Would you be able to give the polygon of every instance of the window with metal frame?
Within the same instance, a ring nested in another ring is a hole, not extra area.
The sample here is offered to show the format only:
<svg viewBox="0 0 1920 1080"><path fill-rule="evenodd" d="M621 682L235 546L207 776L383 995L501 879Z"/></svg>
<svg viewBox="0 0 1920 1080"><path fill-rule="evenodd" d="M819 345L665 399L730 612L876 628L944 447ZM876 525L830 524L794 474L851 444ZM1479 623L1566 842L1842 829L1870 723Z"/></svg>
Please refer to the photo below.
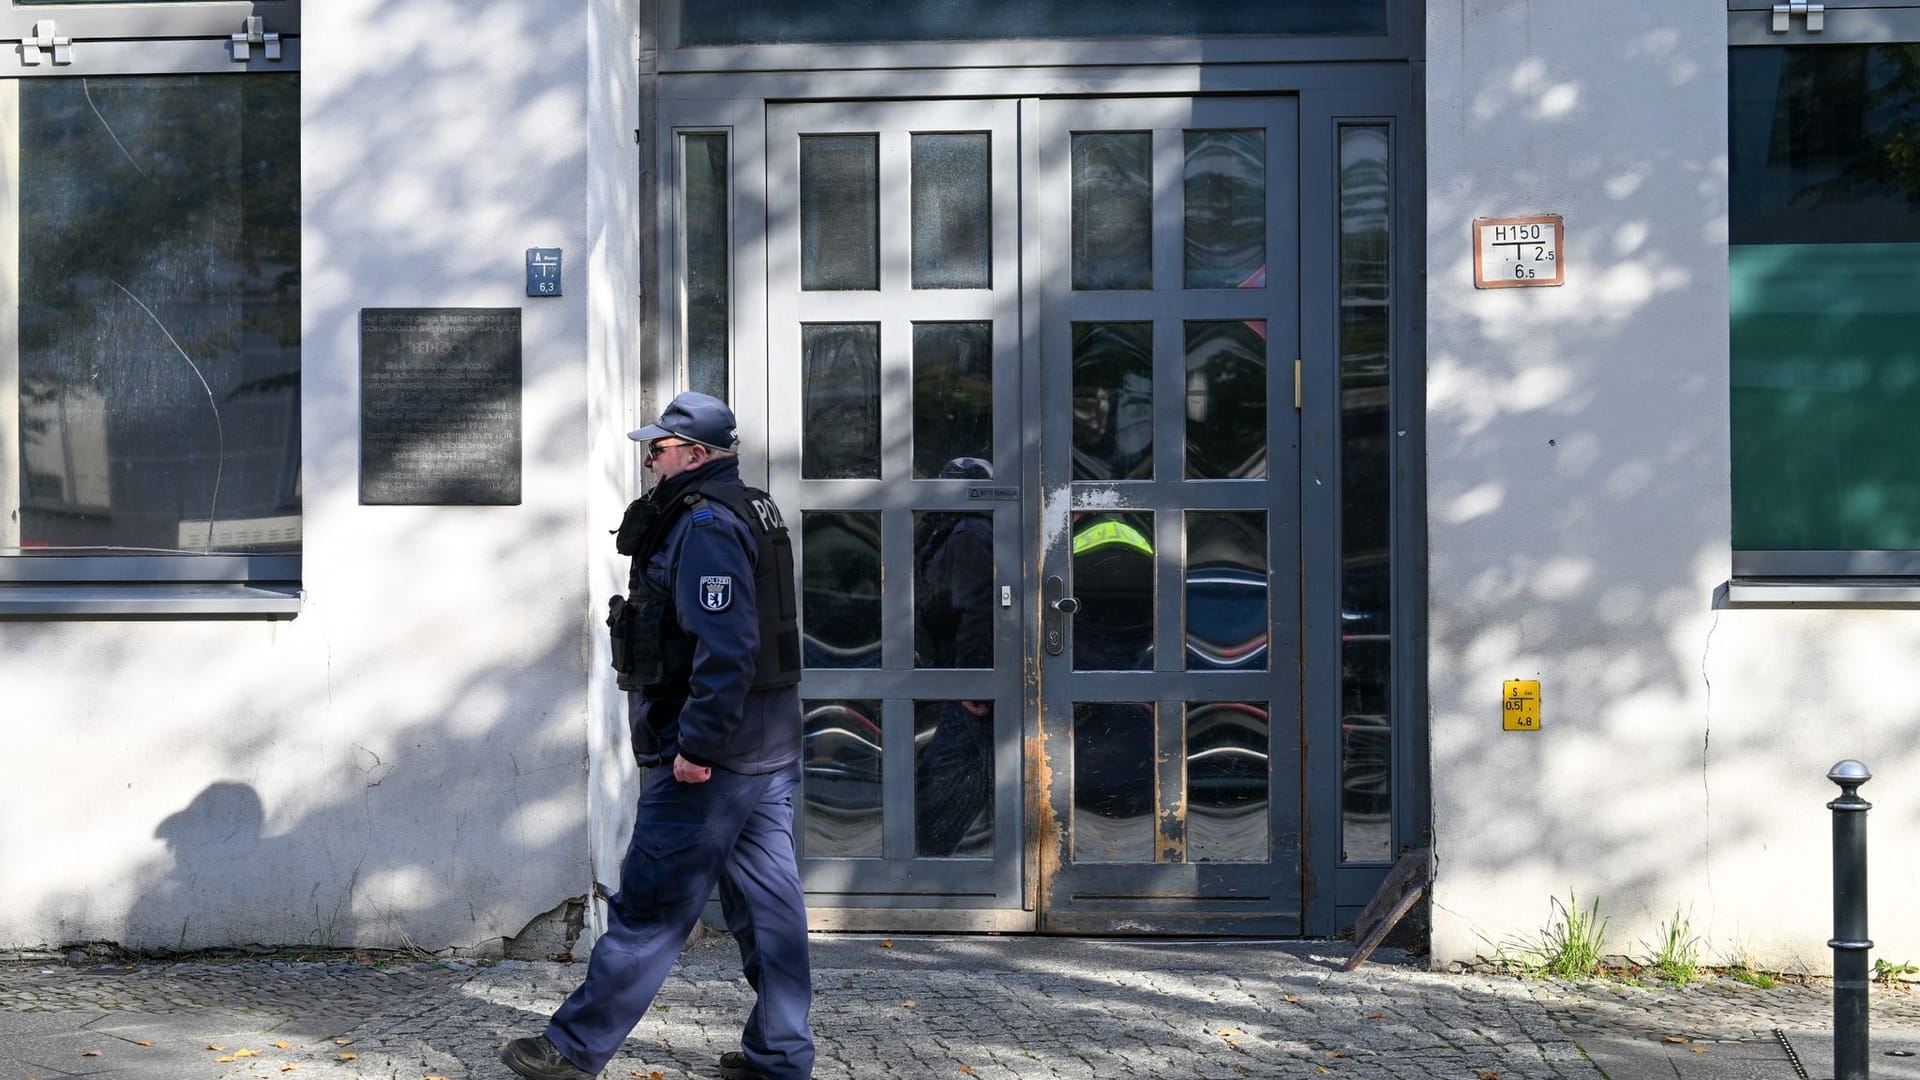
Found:
<svg viewBox="0 0 1920 1080"><path fill-rule="evenodd" d="M14 77L0 77L0 615L288 615L297 611L301 535L299 101L297 38L267 27L298 27L298 0L231 3L136 0L110 5L57 0L0 0L0 39L13 33Z"/></svg>

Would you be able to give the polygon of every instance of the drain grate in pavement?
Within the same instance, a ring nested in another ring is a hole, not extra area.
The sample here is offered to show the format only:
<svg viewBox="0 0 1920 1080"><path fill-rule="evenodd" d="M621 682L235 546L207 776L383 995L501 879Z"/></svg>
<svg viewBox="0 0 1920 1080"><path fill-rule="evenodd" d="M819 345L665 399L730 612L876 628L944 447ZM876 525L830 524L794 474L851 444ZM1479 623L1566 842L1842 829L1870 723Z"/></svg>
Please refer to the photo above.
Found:
<svg viewBox="0 0 1920 1080"><path fill-rule="evenodd" d="M1809 1074L1787 1036L1784 1030L1775 1027L1772 1033L1783 1049L1799 1080L1809 1080Z"/></svg>

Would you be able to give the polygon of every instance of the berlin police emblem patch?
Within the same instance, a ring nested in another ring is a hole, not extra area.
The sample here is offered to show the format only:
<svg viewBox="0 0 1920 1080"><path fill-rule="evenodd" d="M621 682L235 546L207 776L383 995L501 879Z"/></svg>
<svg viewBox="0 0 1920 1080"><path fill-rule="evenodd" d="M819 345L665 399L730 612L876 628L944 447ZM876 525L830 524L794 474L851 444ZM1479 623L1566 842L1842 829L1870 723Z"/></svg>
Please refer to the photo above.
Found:
<svg viewBox="0 0 1920 1080"><path fill-rule="evenodd" d="M732 596L732 580L730 576L705 576L700 579L701 593L701 603L704 609L711 612L720 612L729 609Z"/></svg>

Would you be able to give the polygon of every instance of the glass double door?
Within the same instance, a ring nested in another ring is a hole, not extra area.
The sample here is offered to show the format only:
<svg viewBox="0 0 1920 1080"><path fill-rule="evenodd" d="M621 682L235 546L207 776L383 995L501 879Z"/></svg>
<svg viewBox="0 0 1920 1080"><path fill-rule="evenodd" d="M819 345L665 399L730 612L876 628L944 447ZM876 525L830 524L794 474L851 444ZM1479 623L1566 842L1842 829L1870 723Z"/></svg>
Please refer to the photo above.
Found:
<svg viewBox="0 0 1920 1080"><path fill-rule="evenodd" d="M1292 933L1301 928L1302 778L1299 663L1298 114L1292 97L908 102L771 106L768 118L768 400L771 487L799 529L807 727L800 837L809 902L820 924L853 928Z"/></svg>

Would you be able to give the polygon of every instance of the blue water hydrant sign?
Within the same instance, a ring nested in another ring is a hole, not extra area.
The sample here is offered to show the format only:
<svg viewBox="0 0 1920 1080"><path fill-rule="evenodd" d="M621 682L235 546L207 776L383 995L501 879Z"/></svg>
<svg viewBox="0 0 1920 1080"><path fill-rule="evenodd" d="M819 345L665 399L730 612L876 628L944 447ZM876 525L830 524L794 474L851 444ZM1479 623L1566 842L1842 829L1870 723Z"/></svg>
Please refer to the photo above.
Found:
<svg viewBox="0 0 1920 1080"><path fill-rule="evenodd" d="M562 248L529 248L526 252L527 295L532 297L562 296Z"/></svg>

